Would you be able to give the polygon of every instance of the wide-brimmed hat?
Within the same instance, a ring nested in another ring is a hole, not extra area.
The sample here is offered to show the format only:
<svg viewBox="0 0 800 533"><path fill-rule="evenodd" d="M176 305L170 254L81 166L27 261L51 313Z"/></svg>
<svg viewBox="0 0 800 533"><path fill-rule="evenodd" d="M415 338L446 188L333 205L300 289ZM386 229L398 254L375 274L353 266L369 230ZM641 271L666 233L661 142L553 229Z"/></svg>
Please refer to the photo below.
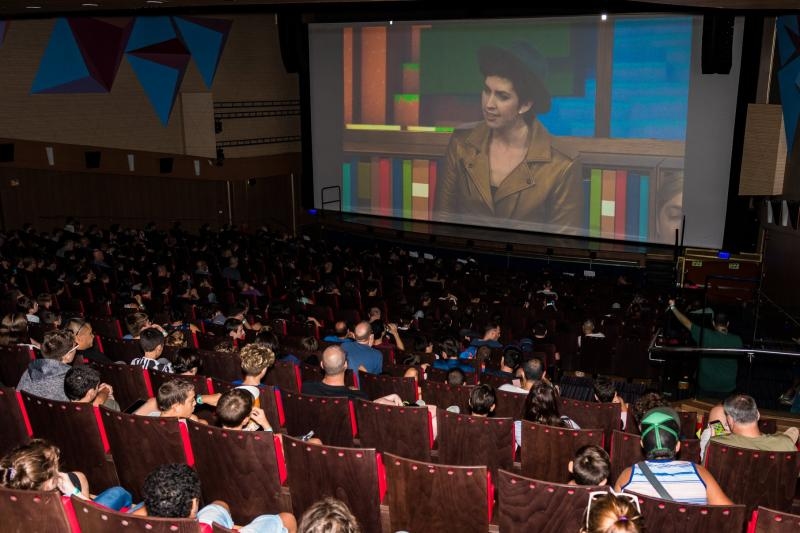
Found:
<svg viewBox="0 0 800 533"><path fill-rule="evenodd" d="M485 75L497 72L507 72L514 75L510 79L516 84L521 83L530 89L533 102L533 109L536 114L542 114L548 112L551 107L551 95L544 82L547 76L547 60L533 45L523 41L516 41L505 47L491 45L481 47L478 51L478 60L481 71Z"/></svg>

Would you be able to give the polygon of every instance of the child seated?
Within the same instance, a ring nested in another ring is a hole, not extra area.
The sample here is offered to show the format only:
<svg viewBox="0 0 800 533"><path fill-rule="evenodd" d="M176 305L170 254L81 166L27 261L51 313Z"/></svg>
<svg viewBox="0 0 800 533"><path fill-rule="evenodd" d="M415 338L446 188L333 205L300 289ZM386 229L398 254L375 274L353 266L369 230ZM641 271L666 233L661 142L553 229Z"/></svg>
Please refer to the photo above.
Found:
<svg viewBox="0 0 800 533"><path fill-rule="evenodd" d="M224 502L217 500L199 509L201 486L197 473L185 464L166 464L158 467L147 476L142 487L143 501L133 512L134 515L170 518L191 518L199 521L201 533L210 533L214 522L231 529L234 525L229 506ZM239 530L245 533L296 533L297 525L294 516L289 513L281 513L277 515L260 515Z"/></svg>
<svg viewBox="0 0 800 533"><path fill-rule="evenodd" d="M240 388L236 388L222 394L216 407L217 418L222 428L229 429L251 431L261 430L272 431L272 427L269 423L263 410L254 406L254 399L251 393Z"/></svg>
<svg viewBox="0 0 800 533"><path fill-rule="evenodd" d="M608 453L603 449L595 445L587 445L578 449L575 454L573 460L569 462L568 469L572 476L572 480L568 483L574 485L601 486L606 485L610 471L610 459Z"/></svg>
<svg viewBox="0 0 800 533"><path fill-rule="evenodd" d="M143 357L133 359L130 365L137 366L141 366L149 370L151 369L163 372L173 373L173 369L171 363L165 358L161 357L164 348L165 338L160 330L153 328L146 328L140 332L139 343L144 353Z"/></svg>

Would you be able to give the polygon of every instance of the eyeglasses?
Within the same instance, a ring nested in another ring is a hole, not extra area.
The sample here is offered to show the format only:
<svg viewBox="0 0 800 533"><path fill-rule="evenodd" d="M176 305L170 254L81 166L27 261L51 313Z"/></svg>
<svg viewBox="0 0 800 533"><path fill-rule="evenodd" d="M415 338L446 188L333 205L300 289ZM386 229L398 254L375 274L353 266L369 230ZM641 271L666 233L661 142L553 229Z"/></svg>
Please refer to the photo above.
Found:
<svg viewBox="0 0 800 533"><path fill-rule="evenodd" d="M599 498L611 496L624 498L632 502L639 514L641 514L640 504L638 497L634 494L622 492L617 493L611 487L606 491L594 491L589 494L589 499L586 511L586 523L585 530L589 531L589 521L591 513L591 508L594 501Z"/></svg>

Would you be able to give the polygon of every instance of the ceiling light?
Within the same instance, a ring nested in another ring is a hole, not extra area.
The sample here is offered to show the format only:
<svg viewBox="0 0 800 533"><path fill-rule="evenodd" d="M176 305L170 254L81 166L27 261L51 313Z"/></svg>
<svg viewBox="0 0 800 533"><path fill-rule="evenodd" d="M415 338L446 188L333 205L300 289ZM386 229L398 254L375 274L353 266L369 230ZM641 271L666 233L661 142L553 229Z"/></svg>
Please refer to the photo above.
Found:
<svg viewBox="0 0 800 533"><path fill-rule="evenodd" d="M97 3L82 3L81 5L84 7L99 7L99 4Z"/></svg>
<svg viewBox="0 0 800 533"><path fill-rule="evenodd" d="M42 6L38 5L29 5L31 6L26 6L26 9L41 9Z"/></svg>
<svg viewBox="0 0 800 533"><path fill-rule="evenodd" d="M161 4L163 3L162 0L146 0L146 3L149 4Z"/></svg>

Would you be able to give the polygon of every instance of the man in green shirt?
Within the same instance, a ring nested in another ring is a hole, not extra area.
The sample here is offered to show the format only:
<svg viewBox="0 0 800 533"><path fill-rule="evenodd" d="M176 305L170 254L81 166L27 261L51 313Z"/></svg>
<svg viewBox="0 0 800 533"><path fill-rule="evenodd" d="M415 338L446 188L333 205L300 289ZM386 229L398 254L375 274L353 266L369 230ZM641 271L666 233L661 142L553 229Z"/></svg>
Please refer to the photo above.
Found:
<svg viewBox="0 0 800 533"><path fill-rule="evenodd" d="M728 329L729 323L726 316L722 313L717 313L713 323L715 329L702 328L693 323L681 312L675 306L675 300L669 300L669 309L683 326L690 330L692 338L702 348L729 348L734 349L744 347L741 338L737 335L729 333ZM699 360L697 384L701 390L713 393L730 393L736 388L737 364L737 358L701 358Z"/></svg>
<svg viewBox="0 0 800 533"><path fill-rule="evenodd" d="M725 412L725 417L731 433L712 437L711 441L742 448L780 452L791 452L796 451L796 443L798 436L798 429L794 427L788 429L783 433L779 433L772 435L765 435L760 432L758 425L760 415L755 400L750 396L743 394L736 394L726 399L723 403L723 408Z"/></svg>

